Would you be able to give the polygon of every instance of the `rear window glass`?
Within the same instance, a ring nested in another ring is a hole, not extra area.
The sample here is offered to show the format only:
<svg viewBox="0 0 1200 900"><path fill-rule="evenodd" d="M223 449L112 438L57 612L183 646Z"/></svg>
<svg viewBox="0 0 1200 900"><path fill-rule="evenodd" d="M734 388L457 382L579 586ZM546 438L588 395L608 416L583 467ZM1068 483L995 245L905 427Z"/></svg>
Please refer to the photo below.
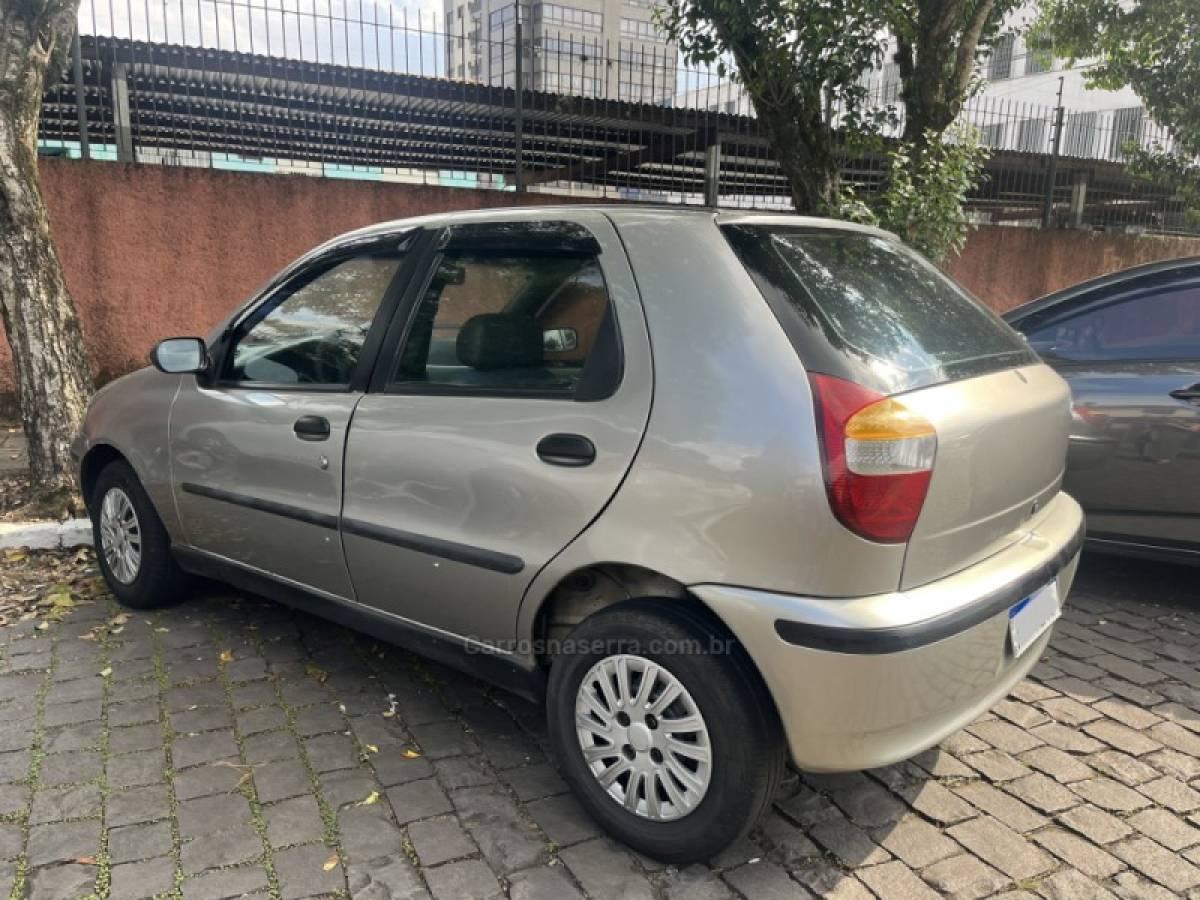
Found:
<svg viewBox="0 0 1200 900"><path fill-rule="evenodd" d="M757 225L727 225L722 229L794 340L808 369L849 378L889 394L1037 361L1036 357L1018 334L931 264L895 240L860 232Z"/></svg>

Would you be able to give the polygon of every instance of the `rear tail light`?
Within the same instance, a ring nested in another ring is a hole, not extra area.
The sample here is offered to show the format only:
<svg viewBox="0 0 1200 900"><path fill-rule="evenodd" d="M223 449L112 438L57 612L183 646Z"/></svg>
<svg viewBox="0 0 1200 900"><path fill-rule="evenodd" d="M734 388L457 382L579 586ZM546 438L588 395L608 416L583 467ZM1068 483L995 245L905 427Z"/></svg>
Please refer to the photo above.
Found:
<svg viewBox="0 0 1200 900"><path fill-rule="evenodd" d="M848 381L826 375L810 374L817 410L827 494L833 513L848 528L868 540L886 543L902 543L910 538L926 496L936 452L936 432L930 422L898 401Z"/></svg>

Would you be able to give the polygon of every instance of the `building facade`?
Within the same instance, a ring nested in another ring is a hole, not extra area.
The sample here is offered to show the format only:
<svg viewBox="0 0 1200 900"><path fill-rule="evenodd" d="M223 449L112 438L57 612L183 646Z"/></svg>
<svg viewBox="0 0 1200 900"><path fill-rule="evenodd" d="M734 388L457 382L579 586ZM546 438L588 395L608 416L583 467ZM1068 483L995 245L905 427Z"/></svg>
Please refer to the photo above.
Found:
<svg viewBox="0 0 1200 900"><path fill-rule="evenodd" d="M647 103L671 103L676 93L677 49L652 22L653 0L565 0L561 2L514 2L510 0L445 0L447 77L454 79L515 88L518 78L518 16L521 36L520 80L525 89Z"/></svg>

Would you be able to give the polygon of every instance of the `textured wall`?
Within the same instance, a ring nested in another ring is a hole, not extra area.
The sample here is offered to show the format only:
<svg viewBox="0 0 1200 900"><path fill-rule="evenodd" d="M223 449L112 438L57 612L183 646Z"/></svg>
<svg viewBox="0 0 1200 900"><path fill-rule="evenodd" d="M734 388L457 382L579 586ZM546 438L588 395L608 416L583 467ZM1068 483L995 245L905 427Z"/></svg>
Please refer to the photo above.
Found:
<svg viewBox="0 0 1200 900"><path fill-rule="evenodd" d="M330 237L356 227L395 218L439 211L562 201L544 196L346 180L227 172L217 170L42 159L42 179L56 244L81 316L95 373L102 382L143 364L152 345L164 336L203 333L290 260ZM1200 255L1200 241L1012 228L983 228L973 234L962 255L947 268L996 309L1005 309L1069 283L1140 262L1175 256ZM6 343L0 341L0 396L13 391L12 371Z"/></svg>

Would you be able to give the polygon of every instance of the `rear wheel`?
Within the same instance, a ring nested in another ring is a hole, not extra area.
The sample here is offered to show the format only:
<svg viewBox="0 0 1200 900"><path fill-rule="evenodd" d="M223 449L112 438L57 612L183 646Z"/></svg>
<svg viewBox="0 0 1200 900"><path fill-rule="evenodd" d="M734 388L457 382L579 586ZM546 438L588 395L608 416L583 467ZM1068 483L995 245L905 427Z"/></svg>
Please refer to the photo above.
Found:
<svg viewBox="0 0 1200 900"><path fill-rule="evenodd" d="M191 580L178 566L170 552L170 538L132 468L124 460L114 460L103 469L97 478L90 505L93 528L93 538L101 571L109 588L120 603L129 607L143 609L166 605L178 601L187 591Z"/></svg>
<svg viewBox="0 0 1200 900"><path fill-rule="evenodd" d="M748 831L760 817L776 792L785 764L784 744L775 711L744 650L702 611L643 600L623 603L600 612L581 623L564 642L567 652L554 658L547 697L549 729L564 775L588 810L609 833L643 853L666 862L682 864L708 858Z"/></svg>

